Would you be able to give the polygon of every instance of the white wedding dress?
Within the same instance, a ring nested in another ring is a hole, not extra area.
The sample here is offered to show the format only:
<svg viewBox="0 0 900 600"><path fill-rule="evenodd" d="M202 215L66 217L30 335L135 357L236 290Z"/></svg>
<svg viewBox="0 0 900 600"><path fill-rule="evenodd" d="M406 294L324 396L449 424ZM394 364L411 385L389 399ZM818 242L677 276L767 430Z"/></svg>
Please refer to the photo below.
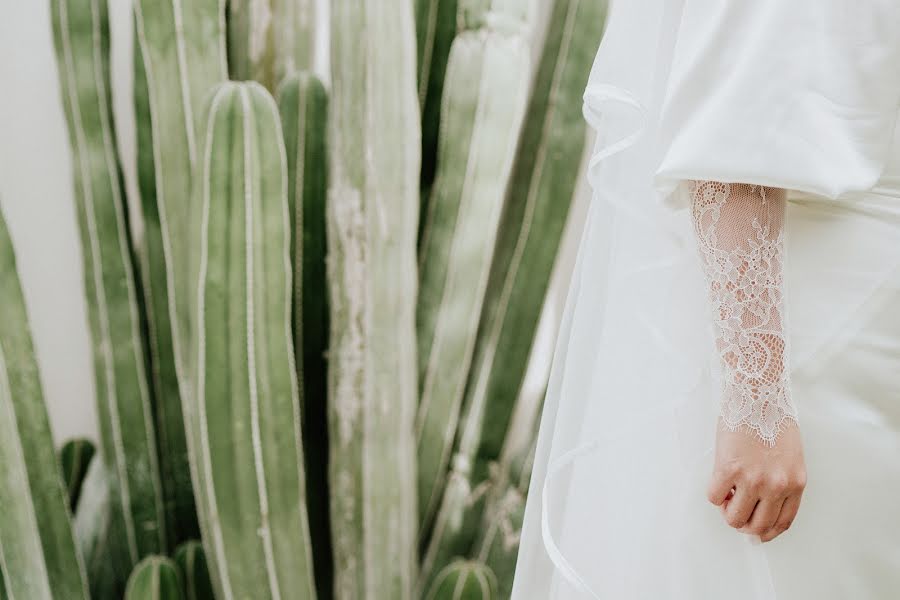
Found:
<svg viewBox="0 0 900 600"><path fill-rule="evenodd" d="M900 128L900 2L893 0L615 0L585 95L585 116L599 134L588 175L594 191L567 300L544 409L520 545L513 600L891 600L900 598ZM808 481L796 520L788 531L768 544L730 528L706 498L718 420L775 444L784 421L797 420L804 443Z"/></svg>

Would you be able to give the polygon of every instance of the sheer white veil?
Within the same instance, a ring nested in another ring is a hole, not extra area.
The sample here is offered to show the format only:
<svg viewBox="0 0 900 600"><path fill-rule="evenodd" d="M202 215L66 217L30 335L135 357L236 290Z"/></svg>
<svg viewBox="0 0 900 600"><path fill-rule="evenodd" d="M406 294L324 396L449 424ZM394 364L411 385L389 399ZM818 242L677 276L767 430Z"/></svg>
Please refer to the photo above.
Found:
<svg viewBox="0 0 900 600"><path fill-rule="evenodd" d="M702 272L687 211L674 208L686 190L679 182L654 179L660 136L658 121L683 0L618 0L611 5L610 19L617 25L604 36L585 94L585 116L598 135L588 174L593 193L567 298L544 407L520 547L513 599L693 599L717 594L737 600L774 597L769 572L757 538L736 535L722 526L718 510L705 500L718 408L719 375ZM682 569L685 564L703 565L702 569ZM715 574L713 578L696 576L697 572Z"/></svg>

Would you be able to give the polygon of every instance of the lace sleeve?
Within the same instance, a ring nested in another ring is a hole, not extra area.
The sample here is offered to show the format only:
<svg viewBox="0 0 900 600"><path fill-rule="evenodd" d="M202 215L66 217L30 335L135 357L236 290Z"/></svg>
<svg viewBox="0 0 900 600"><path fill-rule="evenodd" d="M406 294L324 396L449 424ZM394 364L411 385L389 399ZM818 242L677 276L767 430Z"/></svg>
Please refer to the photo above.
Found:
<svg viewBox="0 0 900 600"><path fill-rule="evenodd" d="M717 349L720 355L723 372L722 420L730 430L746 428L771 447L788 420L796 422L797 414L791 398L784 325L783 269L786 192L782 189L707 181L696 181L691 183L692 215L712 306Z"/></svg>

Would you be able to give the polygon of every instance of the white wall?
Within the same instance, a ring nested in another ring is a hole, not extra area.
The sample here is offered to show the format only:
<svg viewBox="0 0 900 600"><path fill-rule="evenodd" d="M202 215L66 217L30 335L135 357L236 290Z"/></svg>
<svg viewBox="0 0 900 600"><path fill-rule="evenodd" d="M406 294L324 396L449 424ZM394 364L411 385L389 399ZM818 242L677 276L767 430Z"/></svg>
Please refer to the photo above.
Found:
<svg viewBox="0 0 900 600"><path fill-rule="evenodd" d="M55 437L62 439L75 435L96 435L91 351L86 322L86 310L83 293L80 244L75 220L70 153L61 102L52 42L48 1L27 2L0 0L0 9L4 15L0 28L0 79L3 83L0 95L0 200L15 246L45 393Z"/></svg>
<svg viewBox="0 0 900 600"><path fill-rule="evenodd" d="M0 145L0 203L15 246L45 393L56 440L62 440L77 435L97 436L91 351L82 278L81 252L74 210L71 157L61 101L51 34L49 0L0 0ZM134 119L132 107L132 53L131 0L110 0L114 108L121 155L130 199L136 199L134 168ZM549 307L550 316L541 327L542 351L534 353L535 370L546 370L558 311L564 297L573 244L569 242ZM325 76L328 54L327 39L322 38L315 69ZM327 0L319 0L320 31L327 30ZM574 211L573 223L580 224L586 197L582 196ZM532 395L542 389L541 376L530 378ZM132 201L132 215L139 231L136 202ZM546 9L550 3L538 3Z"/></svg>
<svg viewBox="0 0 900 600"><path fill-rule="evenodd" d="M60 441L78 435L97 437L91 350L82 278L81 251L75 218L70 149L60 96L52 38L49 0L0 0L0 127L0 205L13 238L45 394L55 438ZM109 0L114 108L121 155L130 200L136 199L134 168L134 118L132 106L132 49L131 0ZM322 73L327 62L327 40L322 40L316 68ZM133 221L138 232L137 202L132 202ZM327 23L327 11L318 13L323 26ZM328 0L317 0L325 8Z"/></svg>

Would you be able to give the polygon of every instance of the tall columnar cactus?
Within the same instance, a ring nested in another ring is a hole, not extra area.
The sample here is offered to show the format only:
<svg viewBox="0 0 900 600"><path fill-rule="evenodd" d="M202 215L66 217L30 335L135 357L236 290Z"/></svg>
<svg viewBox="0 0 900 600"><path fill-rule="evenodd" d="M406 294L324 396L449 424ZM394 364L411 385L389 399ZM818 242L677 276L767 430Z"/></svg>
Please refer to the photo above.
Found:
<svg viewBox="0 0 900 600"><path fill-rule="evenodd" d="M458 0L416 0L417 41L418 45L418 88L422 117L422 163L420 184L423 190L422 199L422 214L427 214L428 191L431 187L435 175L441 107L445 76L451 45L457 31L457 14Z"/></svg>
<svg viewBox="0 0 900 600"><path fill-rule="evenodd" d="M180 546L176 551L174 557L175 562L178 566L184 585L184 600L215 600L215 598L203 548L199 541L188 541Z"/></svg>
<svg viewBox="0 0 900 600"><path fill-rule="evenodd" d="M419 206L420 129L416 90L416 51L412 4L407 0L336 0L332 2L332 97L329 134L331 153L328 213L328 273L331 308L331 344L329 352L330 468L331 510L334 550L336 598L411 598L415 574L416 538L415 464L413 426L416 397L415 347L416 247Z"/></svg>
<svg viewBox="0 0 900 600"><path fill-rule="evenodd" d="M475 562L458 560L445 567L436 577L424 600L498 600L509 596L500 596L495 575L486 565Z"/></svg>
<svg viewBox="0 0 900 600"><path fill-rule="evenodd" d="M313 65L315 46L315 32L316 0L230 0L228 8L228 54L230 74L234 80L255 80L261 83L273 93L284 78L299 70L309 70Z"/></svg>
<svg viewBox="0 0 900 600"><path fill-rule="evenodd" d="M585 127L581 111L581 98L601 34L607 0L558 0L554 8L521 140L496 247L478 341L466 389L465 409L446 490L426 561L428 567L439 568L455 555L468 555L481 523L486 488L491 482L491 465L497 461L519 395L555 258L577 180L577 171L585 145Z"/></svg>
<svg viewBox="0 0 900 600"><path fill-rule="evenodd" d="M586 142L586 127L581 111L581 98L601 36L608 0L557 0L551 15L551 22L518 154L491 273L491 283L485 303L484 326L478 342L466 398L470 419L466 426L479 430L480 436L474 471L476 485L487 478L490 464L498 460L522 387L538 323L570 206L578 180L578 172Z"/></svg>
<svg viewBox="0 0 900 600"><path fill-rule="evenodd" d="M0 597L51 600L59 598L89 600L87 582L75 540L67 506L67 496L61 480L32 344L25 305L16 270L14 251L3 218L0 214L0 304L4 309L0 321L0 466Z"/></svg>
<svg viewBox="0 0 900 600"><path fill-rule="evenodd" d="M150 392L146 376L146 360L141 332L140 296L133 274L130 235L112 118L109 67L109 37L106 2L102 0L51 0L53 28L63 100L74 158L76 210L83 249L83 260L90 329L93 340L97 395L103 458L115 474L113 506L125 536L129 560L134 563L147 554L159 551L166 547L161 481L158 468Z"/></svg>
<svg viewBox="0 0 900 600"><path fill-rule="evenodd" d="M294 346L297 352L297 371L302 393L302 414L311 536L315 554L316 580L321 597L329 595L331 588L331 537L329 525L327 407L327 362L325 356L328 345L329 314L326 293L326 232L327 166L326 141L328 99L324 86L316 77L305 71L287 77L279 88L279 105L282 119L288 163L288 196L292 223L294 303L293 310Z"/></svg>
<svg viewBox="0 0 900 600"><path fill-rule="evenodd" d="M418 449L418 487L423 533L437 510L458 424L468 371L473 351L501 213L527 101L531 73L530 56L523 24L518 30L498 31L488 28L462 32L453 43L446 81L437 174L424 229L419 259L420 289L417 317L420 399L416 430Z"/></svg>
<svg viewBox="0 0 900 600"><path fill-rule="evenodd" d="M198 442L195 451L199 509L215 585L220 599L315 597L307 517L299 395L291 331L292 285L290 220L288 202L286 155L277 107L271 96L258 83L222 83L215 91L209 108L199 163L192 234L197 246L195 336L193 434Z"/></svg>
<svg viewBox="0 0 900 600"><path fill-rule="evenodd" d="M201 114L213 86L227 79L224 0L195 0L191 2L160 2L156 0L134 0L137 48L143 64L143 78L146 82L146 99L139 99L149 110L149 136L145 131L140 151L150 149L154 171L153 183L157 215L154 219L151 210L144 215L159 223L152 228L159 235L149 260L157 263L152 273L165 273L165 289L172 335L172 344L182 397L187 393L185 376L190 336L190 289L197 283L190 280L190 257L194 242L188 235L192 172L199 159L200 147ZM137 92L143 92L139 78ZM146 161L139 160L139 164L149 164L149 156ZM147 120L142 120L140 127L146 127ZM159 287L161 283L154 278L154 284ZM159 312L158 304L154 303L155 312ZM164 268L157 266L163 260Z"/></svg>
<svg viewBox="0 0 900 600"><path fill-rule="evenodd" d="M170 548L185 538L198 537L199 533L191 483L189 460L175 358L166 281L166 270L160 216L157 204L150 108L143 56L137 49L134 53L134 97L137 147L137 172L143 219L143 235L137 253L144 297L147 345L150 355L150 371L154 400L154 421L156 428L160 471L162 479L168 543Z"/></svg>
<svg viewBox="0 0 900 600"><path fill-rule="evenodd" d="M181 578L176 565L169 559L159 556L151 556L146 558L138 564L129 579L125 594L124 600L183 600L182 585Z"/></svg>
<svg viewBox="0 0 900 600"><path fill-rule="evenodd" d="M70 510L75 513L82 486L89 466L96 452L94 444L86 439L74 439L64 444L59 453L59 458L63 476L63 481L69 501Z"/></svg>
<svg viewBox="0 0 900 600"><path fill-rule="evenodd" d="M225 0L194 0L190 2L135 0L135 100L138 146L138 170L145 226L142 260L147 300L150 340L157 391L156 403L162 467L166 482L165 495L171 539L169 549L183 539L196 536L196 514L189 484L191 439L186 437L184 426L191 403L187 399L190 390L186 378L190 336L189 305L192 289L196 284L189 275L194 241L188 235L193 170L198 160L202 112L212 87L227 78L225 35Z"/></svg>

